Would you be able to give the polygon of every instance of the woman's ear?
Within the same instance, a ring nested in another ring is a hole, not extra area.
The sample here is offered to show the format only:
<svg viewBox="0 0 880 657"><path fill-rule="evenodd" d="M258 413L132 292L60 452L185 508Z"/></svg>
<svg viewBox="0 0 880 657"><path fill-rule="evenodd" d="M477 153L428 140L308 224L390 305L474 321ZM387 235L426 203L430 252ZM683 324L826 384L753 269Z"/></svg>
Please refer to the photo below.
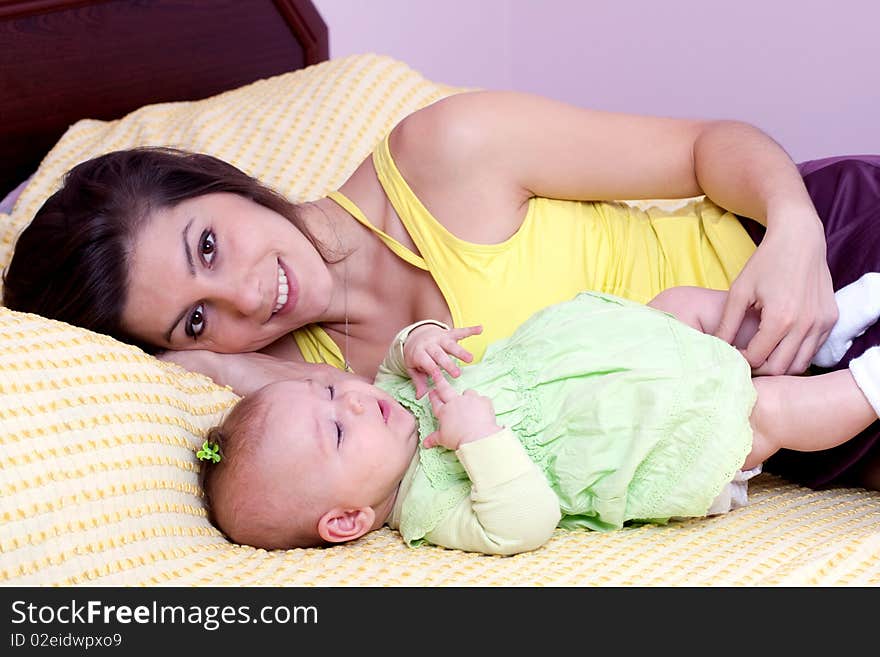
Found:
<svg viewBox="0 0 880 657"><path fill-rule="evenodd" d="M369 506L356 509L345 509L335 508L322 515L318 522L318 532L322 539L331 543L340 543L355 540L372 530L375 519L375 511Z"/></svg>

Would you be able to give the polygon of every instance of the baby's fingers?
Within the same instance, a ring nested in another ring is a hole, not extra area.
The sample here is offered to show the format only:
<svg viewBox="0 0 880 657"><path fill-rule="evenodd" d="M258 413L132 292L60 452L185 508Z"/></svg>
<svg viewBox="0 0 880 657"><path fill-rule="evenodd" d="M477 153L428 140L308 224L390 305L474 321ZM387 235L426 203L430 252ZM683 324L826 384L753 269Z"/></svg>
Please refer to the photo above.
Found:
<svg viewBox="0 0 880 657"><path fill-rule="evenodd" d="M436 395L439 401L443 403L447 403L453 400L457 395L456 391L448 381L443 376L439 376L434 379L435 386L432 392Z"/></svg>
<svg viewBox="0 0 880 657"><path fill-rule="evenodd" d="M456 340L460 340L468 337L482 333L482 325L475 325L473 326L463 327L457 328L453 328L448 331L448 335L452 337Z"/></svg>
<svg viewBox="0 0 880 657"><path fill-rule="evenodd" d="M436 371L430 372L432 379L443 378L439 368L441 368L454 377L460 376L460 369L450 357L447 353L451 348L445 344L430 347L427 351L432 359ZM455 343L450 341L449 345L458 349L461 348Z"/></svg>
<svg viewBox="0 0 880 657"><path fill-rule="evenodd" d="M451 329L447 334L447 337L452 339L447 342L443 342L443 348L447 353L465 362L471 362L474 356L457 342L468 337L482 333L482 325L476 325L474 326Z"/></svg>
<svg viewBox="0 0 880 657"><path fill-rule="evenodd" d="M439 431L435 431L425 437L422 444L423 448L428 449L439 445L438 438L439 440Z"/></svg>
<svg viewBox="0 0 880 657"><path fill-rule="evenodd" d="M427 376L433 379L442 376L440 367L436 361L436 356L427 349L424 349L411 358L406 367L407 371L411 376L416 388L417 398L421 398L428 388ZM436 353L445 355L440 348L435 348Z"/></svg>
<svg viewBox="0 0 880 657"><path fill-rule="evenodd" d="M427 377L424 372L419 369L411 368L407 368L407 371L414 385L416 397L417 399L421 399L428 390Z"/></svg>
<svg viewBox="0 0 880 657"><path fill-rule="evenodd" d="M455 368L456 372L454 373L448 368L444 366L445 370L454 376L459 376L458 368L448 356L453 356L464 362L470 362L473 360L473 356L470 352L453 340L450 339L440 344L444 354L446 361Z"/></svg>
<svg viewBox="0 0 880 657"><path fill-rule="evenodd" d="M430 402L434 416L439 419L440 414L444 405L444 403L440 398L439 394L436 389L431 389L428 393L429 402Z"/></svg>

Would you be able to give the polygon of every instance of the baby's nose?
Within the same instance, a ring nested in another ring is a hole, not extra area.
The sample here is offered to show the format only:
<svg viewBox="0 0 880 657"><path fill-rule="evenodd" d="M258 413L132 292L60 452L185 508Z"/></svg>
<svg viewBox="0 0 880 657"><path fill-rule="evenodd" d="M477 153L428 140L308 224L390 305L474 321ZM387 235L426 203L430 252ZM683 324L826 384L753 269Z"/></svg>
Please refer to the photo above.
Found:
<svg viewBox="0 0 880 657"><path fill-rule="evenodd" d="M357 394L353 393L349 393L346 397L346 403L349 410L355 415L359 415L363 413L364 407L362 402Z"/></svg>

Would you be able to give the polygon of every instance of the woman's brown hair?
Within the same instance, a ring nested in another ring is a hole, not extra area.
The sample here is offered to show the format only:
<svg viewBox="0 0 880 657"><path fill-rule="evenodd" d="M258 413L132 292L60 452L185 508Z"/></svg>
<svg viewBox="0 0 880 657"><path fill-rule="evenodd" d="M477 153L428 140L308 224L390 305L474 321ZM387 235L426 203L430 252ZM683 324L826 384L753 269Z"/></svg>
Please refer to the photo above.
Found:
<svg viewBox="0 0 880 657"><path fill-rule="evenodd" d="M224 192L239 194L288 218L324 255L321 247L304 228L293 203L229 163L209 155L162 147L143 147L108 153L78 164L66 174L62 187L47 199L17 240L12 259L3 276L3 302L9 309L34 313L99 332L141 347L151 353L157 351L154 346L143 343L123 329L120 318L128 296L130 254L139 229L153 212L173 207L185 200L211 193Z"/></svg>

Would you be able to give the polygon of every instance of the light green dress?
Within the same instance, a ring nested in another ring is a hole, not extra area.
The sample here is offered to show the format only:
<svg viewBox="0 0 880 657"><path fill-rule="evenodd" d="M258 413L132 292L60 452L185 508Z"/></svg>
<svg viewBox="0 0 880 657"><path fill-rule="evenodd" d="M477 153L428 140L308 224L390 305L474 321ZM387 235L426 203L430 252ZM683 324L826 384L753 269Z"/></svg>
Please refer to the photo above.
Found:
<svg viewBox="0 0 880 657"><path fill-rule="evenodd" d="M583 292L574 299L537 312L510 337L491 344L481 362L463 368L460 378L449 380L459 392L471 387L492 399L500 426L510 427L556 494L562 515L559 526L570 529L612 530L632 521L664 521L671 517L704 516L715 498L735 476L752 446L749 416L756 397L748 363L733 347L714 337L702 333L657 310L610 295ZM442 448L418 449L418 465L402 503L399 528L406 542L417 545L470 491L470 481L455 453ZM437 428L427 396L417 401L410 380L385 372L375 381L417 416L421 439Z"/></svg>

